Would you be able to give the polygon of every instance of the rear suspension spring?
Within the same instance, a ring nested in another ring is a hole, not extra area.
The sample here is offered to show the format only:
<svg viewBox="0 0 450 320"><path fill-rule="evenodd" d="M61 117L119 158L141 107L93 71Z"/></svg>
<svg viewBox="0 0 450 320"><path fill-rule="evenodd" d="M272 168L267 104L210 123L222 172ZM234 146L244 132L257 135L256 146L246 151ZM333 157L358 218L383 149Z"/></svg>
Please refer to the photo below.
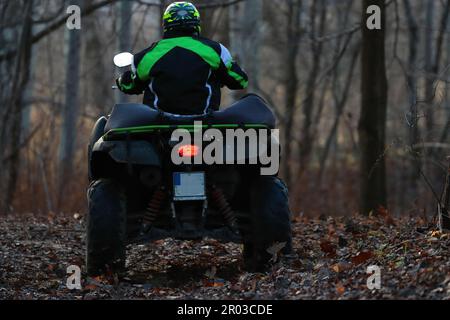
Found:
<svg viewBox="0 0 450 320"><path fill-rule="evenodd" d="M166 199L166 193L164 189L165 188L158 188L153 194L147 207L142 222L143 220L143 228L145 232L149 230L155 221L159 214L163 204Z"/></svg>
<svg viewBox="0 0 450 320"><path fill-rule="evenodd" d="M215 203L219 211L223 216L226 222L230 227L235 228L237 223L236 222L236 218L233 211L222 190L216 187L217 186L212 186L212 188L210 194L211 199L213 203Z"/></svg>

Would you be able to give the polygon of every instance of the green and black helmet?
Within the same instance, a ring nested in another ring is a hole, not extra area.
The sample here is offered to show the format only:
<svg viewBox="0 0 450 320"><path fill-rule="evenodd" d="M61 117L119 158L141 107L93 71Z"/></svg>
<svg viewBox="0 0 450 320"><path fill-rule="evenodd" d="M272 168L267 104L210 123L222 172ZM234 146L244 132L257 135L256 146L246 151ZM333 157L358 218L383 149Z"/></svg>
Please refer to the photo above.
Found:
<svg viewBox="0 0 450 320"><path fill-rule="evenodd" d="M183 31L192 30L196 32L200 33L201 29L200 22L200 14L196 7L192 3L183 1L184 2L175 2L169 5L166 10L163 17L163 26L164 32L173 31Z"/></svg>

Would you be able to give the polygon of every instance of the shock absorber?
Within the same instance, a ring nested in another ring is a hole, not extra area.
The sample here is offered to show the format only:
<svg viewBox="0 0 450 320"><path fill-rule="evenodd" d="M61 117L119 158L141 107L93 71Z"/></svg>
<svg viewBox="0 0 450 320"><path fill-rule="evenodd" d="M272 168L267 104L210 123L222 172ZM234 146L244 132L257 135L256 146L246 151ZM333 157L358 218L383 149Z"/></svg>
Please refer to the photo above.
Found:
<svg viewBox="0 0 450 320"><path fill-rule="evenodd" d="M142 229L142 233L145 233L149 231L159 214L163 204L166 199L166 193L164 188L159 188L154 192L146 209L142 222L143 222Z"/></svg>
<svg viewBox="0 0 450 320"><path fill-rule="evenodd" d="M215 203L219 211L223 216L225 220L229 227L233 229L235 229L237 225L236 218L233 211L222 190L213 185L210 194L211 199L213 203Z"/></svg>

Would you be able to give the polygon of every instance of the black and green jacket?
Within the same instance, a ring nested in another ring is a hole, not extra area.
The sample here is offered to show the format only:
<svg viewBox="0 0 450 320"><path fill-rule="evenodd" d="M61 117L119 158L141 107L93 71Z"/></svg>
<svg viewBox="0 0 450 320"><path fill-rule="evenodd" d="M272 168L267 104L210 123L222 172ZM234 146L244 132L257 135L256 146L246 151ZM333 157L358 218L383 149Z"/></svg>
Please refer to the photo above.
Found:
<svg viewBox="0 0 450 320"><path fill-rule="evenodd" d="M246 74L232 58L228 50L221 44L214 41L196 36L165 36L164 38L134 56L134 63L132 67L132 75L128 81L121 82L120 89L126 94L140 94L144 92L144 103L150 106L167 112L179 114L202 114L211 109L216 110L220 107L221 94L220 90L223 85L233 90L244 89L248 86L248 78Z"/></svg>

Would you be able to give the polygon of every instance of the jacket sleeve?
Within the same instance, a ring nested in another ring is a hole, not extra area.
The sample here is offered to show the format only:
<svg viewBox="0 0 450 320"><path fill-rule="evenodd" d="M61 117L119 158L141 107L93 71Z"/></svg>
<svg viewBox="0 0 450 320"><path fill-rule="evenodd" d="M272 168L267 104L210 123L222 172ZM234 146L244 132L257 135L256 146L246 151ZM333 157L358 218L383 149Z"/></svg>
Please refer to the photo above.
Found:
<svg viewBox="0 0 450 320"><path fill-rule="evenodd" d="M230 90L238 90L247 88L248 84L248 77L244 70L234 61L228 49L220 43L221 55L221 61L218 72L219 79L223 85L227 86Z"/></svg>
<svg viewBox="0 0 450 320"><path fill-rule="evenodd" d="M138 95L143 93L143 92L148 86L151 80L150 75L149 76L151 70L146 70L145 65L141 63L145 56L151 54L152 49L155 47L156 43L150 47L140 52L134 56L133 64L131 66L131 72L125 72L121 78L121 80L118 84L121 91L127 94L134 94Z"/></svg>

